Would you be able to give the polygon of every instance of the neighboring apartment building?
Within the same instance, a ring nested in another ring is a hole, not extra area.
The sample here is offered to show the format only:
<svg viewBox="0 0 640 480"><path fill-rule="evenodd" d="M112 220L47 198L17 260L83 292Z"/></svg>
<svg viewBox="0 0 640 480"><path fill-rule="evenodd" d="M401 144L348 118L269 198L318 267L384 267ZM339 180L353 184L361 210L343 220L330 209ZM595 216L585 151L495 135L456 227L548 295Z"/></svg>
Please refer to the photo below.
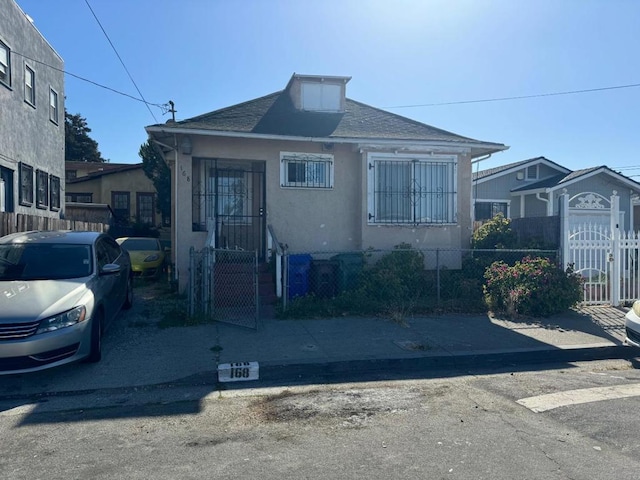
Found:
<svg viewBox="0 0 640 480"><path fill-rule="evenodd" d="M63 60L37 29L31 20L13 0L0 0L0 212L6 212L59 218L64 211L64 199L61 194L64 177L65 126L64 121L64 65Z"/></svg>

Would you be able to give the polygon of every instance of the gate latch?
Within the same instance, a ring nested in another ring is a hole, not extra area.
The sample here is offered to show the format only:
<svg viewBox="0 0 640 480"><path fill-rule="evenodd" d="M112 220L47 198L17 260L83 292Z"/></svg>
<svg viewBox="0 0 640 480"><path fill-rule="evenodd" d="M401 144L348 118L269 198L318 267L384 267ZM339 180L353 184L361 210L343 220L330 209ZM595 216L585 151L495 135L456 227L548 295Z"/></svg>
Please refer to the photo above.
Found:
<svg viewBox="0 0 640 480"><path fill-rule="evenodd" d="M611 262L615 261L614 260L614 258L613 253L609 253L608 257L608 261Z"/></svg>

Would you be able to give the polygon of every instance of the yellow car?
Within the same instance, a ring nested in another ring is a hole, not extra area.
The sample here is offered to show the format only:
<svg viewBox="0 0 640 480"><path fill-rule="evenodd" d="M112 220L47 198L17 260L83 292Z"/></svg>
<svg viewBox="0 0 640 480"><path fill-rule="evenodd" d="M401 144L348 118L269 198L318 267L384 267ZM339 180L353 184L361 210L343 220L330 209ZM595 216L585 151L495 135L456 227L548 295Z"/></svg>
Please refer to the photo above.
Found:
<svg viewBox="0 0 640 480"><path fill-rule="evenodd" d="M131 259L132 269L134 276L158 278L164 270L166 265L166 253L158 238L140 237L122 237L115 240L117 243L129 253Z"/></svg>

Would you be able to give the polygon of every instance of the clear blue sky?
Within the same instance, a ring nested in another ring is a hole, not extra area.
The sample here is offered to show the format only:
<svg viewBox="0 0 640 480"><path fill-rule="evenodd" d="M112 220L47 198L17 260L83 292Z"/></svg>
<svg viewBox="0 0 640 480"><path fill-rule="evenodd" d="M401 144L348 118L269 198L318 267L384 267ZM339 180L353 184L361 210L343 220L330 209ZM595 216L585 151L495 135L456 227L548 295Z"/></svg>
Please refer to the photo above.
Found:
<svg viewBox="0 0 640 480"><path fill-rule="evenodd" d="M503 101L431 106L420 105L535 95L640 84L640 0L626 0L228 0L16 0L65 61L65 71L138 98L138 92L91 11L88 2L146 100L154 105L175 101L178 121L283 89L293 73L352 76L347 88L348 97L461 135L511 146L480 165L486 168L542 155L573 170L604 164L640 181L640 87L622 88L594 92ZM144 126L169 119L159 108L142 103L66 74L65 89L67 110L85 117L103 156L115 163L139 163L138 148L146 139Z"/></svg>

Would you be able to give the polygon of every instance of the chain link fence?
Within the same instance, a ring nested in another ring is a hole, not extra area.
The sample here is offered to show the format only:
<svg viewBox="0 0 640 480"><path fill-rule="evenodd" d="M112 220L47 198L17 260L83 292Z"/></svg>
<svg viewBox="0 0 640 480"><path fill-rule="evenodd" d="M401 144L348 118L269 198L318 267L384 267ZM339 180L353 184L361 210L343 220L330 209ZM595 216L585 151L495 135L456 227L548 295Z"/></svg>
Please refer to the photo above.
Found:
<svg viewBox="0 0 640 480"><path fill-rule="evenodd" d="M258 271L258 260L257 253L252 251L230 250L207 248L199 251L191 248L190 253L190 260L188 298L190 316L204 315L211 319L249 328L256 329L259 316Z"/></svg>
<svg viewBox="0 0 640 480"><path fill-rule="evenodd" d="M374 310L390 305L404 305L408 309L432 309L446 302L453 305L482 300L485 269L494 262L499 260L512 265L528 256L540 256L559 261L559 252L555 250L513 250L443 249L397 249L392 250L370 250L355 252L336 252L286 253L283 258L283 312L302 301L333 301L336 306L336 313L343 311L366 313L369 307Z"/></svg>

